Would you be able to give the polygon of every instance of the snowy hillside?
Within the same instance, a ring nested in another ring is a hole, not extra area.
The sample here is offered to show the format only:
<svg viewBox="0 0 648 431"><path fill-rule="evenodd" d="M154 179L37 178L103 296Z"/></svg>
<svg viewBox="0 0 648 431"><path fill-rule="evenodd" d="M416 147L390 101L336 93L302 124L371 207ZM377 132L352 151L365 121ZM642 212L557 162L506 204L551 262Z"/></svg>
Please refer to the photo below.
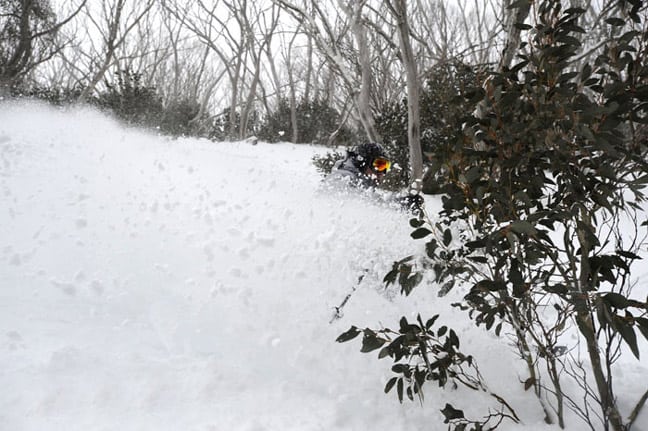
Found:
<svg viewBox="0 0 648 431"><path fill-rule="evenodd" d="M285 144L213 143L205 140L164 138L124 127L98 113L86 110L58 111L38 105L0 104L0 411L0 430L199 430L203 431L444 430L440 410L448 401L479 417L492 404L476 392L428 389L425 403L398 403L394 394L384 395L382 389L391 374L388 360L376 360L376 354L360 354L358 342L335 344L335 338L351 326L394 326L400 316L442 314L480 362L481 370L493 391L512 401L525 426L501 425L502 430L558 430L543 424L538 402L518 382L526 378L520 363L504 343L460 318L429 284L407 299L384 290L380 281L395 260L421 251L422 244L411 240L407 214L382 206L320 191L320 177L309 160L323 148ZM629 358L621 380L632 396L621 405L626 409L645 388L646 364ZM333 308L350 292L365 269L369 271L347 305L344 316L330 325ZM648 431L648 412L643 411L635 430ZM439 204L428 198L428 208Z"/></svg>

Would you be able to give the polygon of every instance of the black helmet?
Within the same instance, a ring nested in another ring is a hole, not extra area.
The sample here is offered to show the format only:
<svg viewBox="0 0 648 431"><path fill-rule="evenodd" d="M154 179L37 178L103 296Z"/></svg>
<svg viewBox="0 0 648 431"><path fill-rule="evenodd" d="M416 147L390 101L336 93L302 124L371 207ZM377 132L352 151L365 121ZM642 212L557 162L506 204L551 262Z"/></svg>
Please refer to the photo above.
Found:
<svg viewBox="0 0 648 431"><path fill-rule="evenodd" d="M371 166L374 160L378 158L388 158L387 154L383 147L379 144L374 142L369 143L365 143L357 146L351 150L351 156L354 160L355 166L361 170L368 166Z"/></svg>

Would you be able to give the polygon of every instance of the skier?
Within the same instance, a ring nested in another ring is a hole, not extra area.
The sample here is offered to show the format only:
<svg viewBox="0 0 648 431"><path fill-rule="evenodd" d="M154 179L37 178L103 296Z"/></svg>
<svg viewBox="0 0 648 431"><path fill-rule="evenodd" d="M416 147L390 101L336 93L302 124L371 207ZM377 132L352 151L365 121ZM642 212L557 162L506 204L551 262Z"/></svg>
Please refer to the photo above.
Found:
<svg viewBox="0 0 648 431"><path fill-rule="evenodd" d="M327 182L333 183L338 182L345 183L353 186L372 189L376 187L391 167L391 162L382 146L376 143L364 143L348 151L345 159L338 161L327 178Z"/></svg>
<svg viewBox="0 0 648 431"><path fill-rule="evenodd" d="M373 190L379 185L385 175L391 168L391 162L384 148L380 144L373 142L361 144L348 151L345 158L337 162L332 169L331 173L327 176L326 181L329 185L336 184L340 184L357 188ZM404 196L392 197L388 201L396 202L402 207L416 214L422 210L423 204L423 199L419 194L410 193Z"/></svg>

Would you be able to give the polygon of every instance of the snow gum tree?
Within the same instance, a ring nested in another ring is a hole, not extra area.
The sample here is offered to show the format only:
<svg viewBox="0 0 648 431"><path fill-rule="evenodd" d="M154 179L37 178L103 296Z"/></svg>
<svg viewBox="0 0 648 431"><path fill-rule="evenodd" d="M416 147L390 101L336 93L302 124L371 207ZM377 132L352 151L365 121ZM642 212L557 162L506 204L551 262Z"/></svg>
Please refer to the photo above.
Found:
<svg viewBox="0 0 648 431"><path fill-rule="evenodd" d="M441 297L453 289L464 299L454 304L479 326L514 339L516 350L529 372L522 384L538 398L547 422L567 427L565 411L570 410L591 429L630 430L648 394L623 394L625 400L634 395L635 408L622 412L615 384L619 355L631 354L639 358L640 336L648 338L648 299L633 295L631 270L646 236L646 223L639 219L648 176L646 131L648 90L646 1L622 0L609 7L601 22L609 38L594 55L582 56L584 36L592 29L580 26L586 10L568 6L560 0L524 1L512 2L511 9L522 8L527 21L515 23L521 40L510 66L492 73L483 86L472 92L472 102L480 108L465 119L463 133L447 163L448 183L444 188L443 209L437 217L422 216L411 221L414 239L425 239L425 258L408 257L396 263L384 281L399 284L404 294L410 294L425 278L439 284ZM510 404L484 388L473 357L459 352L459 337L444 327L432 332L436 318L414 324L401 320L399 331L352 328L338 339L343 342L363 333L362 352L380 349L380 357L392 358L396 377L388 382L387 391L395 385L399 396L420 394L425 381L460 380L495 397L502 406L496 419L517 419ZM458 429L482 429L493 415L482 421L469 421L462 411L448 404L442 411L446 422ZM619 227L629 222L637 228L629 232Z"/></svg>
<svg viewBox="0 0 648 431"><path fill-rule="evenodd" d="M46 62L59 52L64 46L57 41L58 31L77 14L85 4L85 1L68 17L58 21L49 0L0 0L0 96L7 96L11 90L20 87L29 74L40 64Z"/></svg>

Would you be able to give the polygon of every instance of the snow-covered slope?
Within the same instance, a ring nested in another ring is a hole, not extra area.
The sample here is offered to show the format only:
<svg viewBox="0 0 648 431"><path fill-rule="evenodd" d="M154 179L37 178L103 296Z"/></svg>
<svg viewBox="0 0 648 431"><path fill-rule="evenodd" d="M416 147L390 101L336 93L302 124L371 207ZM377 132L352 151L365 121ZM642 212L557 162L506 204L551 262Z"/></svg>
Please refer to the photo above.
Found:
<svg viewBox="0 0 648 431"><path fill-rule="evenodd" d="M383 290L380 281L395 260L420 251L422 244L411 240L407 214L346 196L326 194L319 189L320 179L309 159L322 148L284 144L215 143L192 139L173 140L122 127L101 114L87 110L56 111L36 104L0 104L0 407L0 430L212 430L216 431L407 430L443 429L440 410L448 401L477 414L484 413L490 402L474 392L428 389L425 403L397 403L394 394L384 395L381 390L390 374L388 362L359 352L359 342L337 344L333 340L350 326L395 326L399 317L442 313L477 357L483 356L480 368L495 392L512 399L526 429L547 430L536 402L517 382L524 372L501 341L461 320L434 294L434 286L420 289L408 299ZM329 324L333 309L350 292L365 269L369 271L345 308L345 317ZM630 382L646 370L635 361L627 367ZM638 429L648 429L646 414ZM521 429L506 423L501 429Z"/></svg>

